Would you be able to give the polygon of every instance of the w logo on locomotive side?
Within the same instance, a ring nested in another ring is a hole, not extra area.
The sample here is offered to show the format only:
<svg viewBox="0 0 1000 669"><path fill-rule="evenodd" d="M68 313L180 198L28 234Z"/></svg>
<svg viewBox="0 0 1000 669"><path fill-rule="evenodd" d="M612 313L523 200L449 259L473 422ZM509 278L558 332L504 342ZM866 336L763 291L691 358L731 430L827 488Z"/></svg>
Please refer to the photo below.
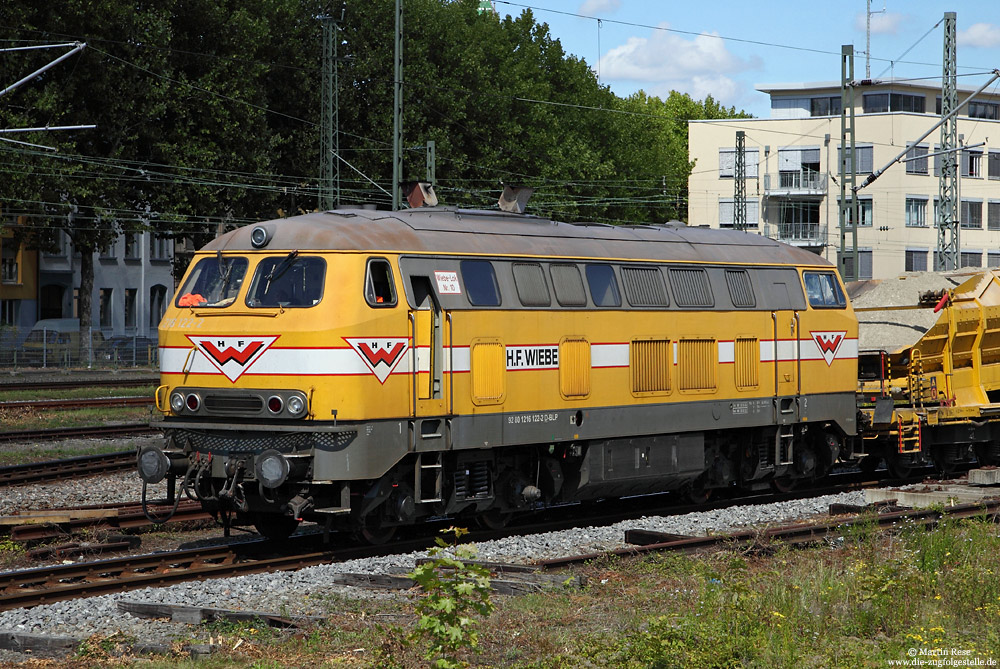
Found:
<svg viewBox="0 0 1000 669"><path fill-rule="evenodd" d="M408 339L402 338L345 338L348 344L356 351L370 371L375 374L382 385L402 359L408 347Z"/></svg>
<svg viewBox="0 0 1000 669"><path fill-rule="evenodd" d="M831 365L846 337L846 331L811 331L810 333L820 353L829 367Z"/></svg>
<svg viewBox="0 0 1000 669"><path fill-rule="evenodd" d="M196 337L188 335L188 338L205 357L214 366L233 383L256 362L279 336L254 337L236 336L212 337Z"/></svg>

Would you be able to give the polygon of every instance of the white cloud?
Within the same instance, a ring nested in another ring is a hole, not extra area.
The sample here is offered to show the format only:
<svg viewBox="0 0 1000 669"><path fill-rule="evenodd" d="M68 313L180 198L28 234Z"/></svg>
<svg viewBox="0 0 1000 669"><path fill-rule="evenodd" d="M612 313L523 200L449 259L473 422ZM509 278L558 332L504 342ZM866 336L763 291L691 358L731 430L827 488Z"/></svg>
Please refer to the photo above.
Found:
<svg viewBox="0 0 1000 669"><path fill-rule="evenodd" d="M883 13L873 13L871 17L871 30L872 34L889 34L893 35L898 34L906 16L902 14L890 12ZM861 32L866 32L866 13L860 13L855 15L855 29Z"/></svg>
<svg viewBox="0 0 1000 669"><path fill-rule="evenodd" d="M703 34L690 39L684 36L656 29L649 37L632 37L624 44L613 48L601 57L600 70L602 78L655 82L683 80L693 81L696 76L704 80L757 67L758 62L748 62L735 56L727 49L725 41L712 34ZM669 25L664 23L659 26L665 29Z"/></svg>
<svg viewBox="0 0 1000 669"><path fill-rule="evenodd" d="M1000 46L1000 27L992 24L984 23L980 22L972 25L969 29L958 31L957 36L959 45L965 46L984 47L993 47Z"/></svg>
<svg viewBox="0 0 1000 669"><path fill-rule="evenodd" d="M611 13L617 11L621 5L621 0L585 0L578 10L577 14L588 15L593 15L603 13Z"/></svg>

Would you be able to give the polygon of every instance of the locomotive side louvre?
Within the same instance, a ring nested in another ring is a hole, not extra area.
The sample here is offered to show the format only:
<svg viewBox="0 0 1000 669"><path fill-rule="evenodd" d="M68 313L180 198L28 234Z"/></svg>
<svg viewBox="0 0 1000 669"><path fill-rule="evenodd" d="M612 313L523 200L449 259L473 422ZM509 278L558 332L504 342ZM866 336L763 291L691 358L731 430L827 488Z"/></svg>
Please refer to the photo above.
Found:
<svg viewBox="0 0 1000 669"><path fill-rule="evenodd" d="M169 442L159 453L139 454L144 481L169 470L210 507L235 511L254 521L269 516L327 518L334 527L400 524L431 513L510 511L546 502L665 490L696 484L710 487L817 475L838 456L841 441L855 434L857 324L835 271L815 256L751 236L664 227L625 229L557 224L537 219L441 209L434 211L332 213L302 216L229 233L198 253L160 328L162 387L156 392ZM216 303L197 292L196 276L213 268L217 284L241 277ZM257 523L277 535L293 524ZM295 297L273 297L290 280Z"/></svg>

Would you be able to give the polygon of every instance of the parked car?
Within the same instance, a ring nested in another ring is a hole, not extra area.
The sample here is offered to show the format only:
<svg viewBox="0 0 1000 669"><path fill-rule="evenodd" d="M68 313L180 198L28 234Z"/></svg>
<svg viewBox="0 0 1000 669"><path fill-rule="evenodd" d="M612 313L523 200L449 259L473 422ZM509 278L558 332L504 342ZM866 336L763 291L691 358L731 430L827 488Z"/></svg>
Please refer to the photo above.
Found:
<svg viewBox="0 0 1000 669"><path fill-rule="evenodd" d="M80 319L68 318L42 319L35 323L21 347L21 355L18 364L55 366L79 362L81 354L80 345ZM96 350L104 343L104 337L100 330L95 329L90 332L92 347Z"/></svg>

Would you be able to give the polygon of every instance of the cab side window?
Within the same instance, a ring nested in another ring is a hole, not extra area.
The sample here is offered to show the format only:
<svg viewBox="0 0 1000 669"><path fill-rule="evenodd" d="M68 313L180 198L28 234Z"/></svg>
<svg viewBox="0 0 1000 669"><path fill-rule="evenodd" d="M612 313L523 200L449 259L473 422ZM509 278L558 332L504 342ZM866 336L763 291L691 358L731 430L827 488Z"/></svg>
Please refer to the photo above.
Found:
<svg viewBox="0 0 1000 669"><path fill-rule="evenodd" d="M809 303L814 308L846 308L846 300L834 273L803 272L803 278Z"/></svg>
<svg viewBox="0 0 1000 669"><path fill-rule="evenodd" d="M378 308L395 306L397 302L395 287L391 267L387 260L378 258L368 260L365 283L365 299L370 306Z"/></svg>

